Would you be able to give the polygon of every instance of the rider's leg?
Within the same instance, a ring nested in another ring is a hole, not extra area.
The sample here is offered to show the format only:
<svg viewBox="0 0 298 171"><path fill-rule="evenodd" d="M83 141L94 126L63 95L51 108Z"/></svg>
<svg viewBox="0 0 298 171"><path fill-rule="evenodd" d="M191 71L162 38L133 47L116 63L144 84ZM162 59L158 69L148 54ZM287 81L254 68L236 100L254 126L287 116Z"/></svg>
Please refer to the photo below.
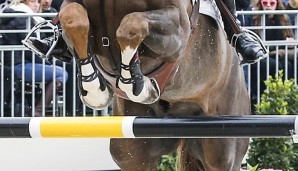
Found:
<svg viewBox="0 0 298 171"><path fill-rule="evenodd" d="M62 36L62 33L61 33L58 38L57 44L55 46L51 53L50 52L51 58L55 57L55 58L65 62L70 63L73 57L70 51L69 50L67 45ZM42 53L45 54L48 52L52 45L54 41L54 36L52 36L41 40L40 40L35 37L30 37L29 40L31 45L32 45Z"/></svg>
<svg viewBox="0 0 298 171"><path fill-rule="evenodd" d="M261 59L265 58L268 54L267 53L259 42L254 39L251 35L242 30L242 31L237 40L237 42L232 42L235 41L233 37L235 33L234 32L231 27L231 24L228 22L227 17L223 16L223 18L225 30L227 34L228 39L235 47L238 53L240 53L243 59L244 60L240 63L245 64L254 63ZM226 5L228 9L237 21L236 12L235 0L222 0ZM237 23L241 29L239 20Z"/></svg>

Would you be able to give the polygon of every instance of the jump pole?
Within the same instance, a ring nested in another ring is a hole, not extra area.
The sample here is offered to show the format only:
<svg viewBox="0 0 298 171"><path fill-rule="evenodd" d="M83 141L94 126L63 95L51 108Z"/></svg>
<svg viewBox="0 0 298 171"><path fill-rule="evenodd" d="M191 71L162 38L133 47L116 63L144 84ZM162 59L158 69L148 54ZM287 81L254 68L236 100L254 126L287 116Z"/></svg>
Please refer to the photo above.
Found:
<svg viewBox="0 0 298 171"><path fill-rule="evenodd" d="M252 138L257 137L293 137L297 139L296 135L298 130L298 115L289 115L285 116L269 115L239 116L195 117L147 117L127 116L83 117L55 117L51 118L47 117L19 118L0 118L0 138L239 138L248 137Z"/></svg>

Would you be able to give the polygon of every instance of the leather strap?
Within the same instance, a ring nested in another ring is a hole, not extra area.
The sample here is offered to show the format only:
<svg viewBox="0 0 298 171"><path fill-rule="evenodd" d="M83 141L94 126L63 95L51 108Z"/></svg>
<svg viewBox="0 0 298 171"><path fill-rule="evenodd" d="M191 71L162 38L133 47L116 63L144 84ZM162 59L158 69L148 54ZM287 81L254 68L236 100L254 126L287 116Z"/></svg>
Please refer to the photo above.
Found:
<svg viewBox="0 0 298 171"><path fill-rule="evenodd" d="M58 25L59 23L59 12L52 20L52 22L54 25Z"/></svg>
<svg viewBox="0 0 298 171"><path fill-rule="evenodd" d="M192 30L194 30L196 27L198 22L199 16L199 6L198 2L194 2L192 12L190 18L190 22Z"/></svg>
<svg viewBox="0 0 298 171"><path fill-rule="evenodd" d="M217 5L223 16L224 17L225 17L232 29L235 34L238 34L242 32L239 26L236 22L236 19L235 18L228 9L226 5L224 4L223 0L216 0L217 4Z"/></svg>
<svg viewBox="0 0 298 171"><path fill-rule="evenodd" d="M100 0L100 12L99 21L103 26L101 30L102 36L103 37L109 37L108 34L107 28L108 24L105 17L105 10L106 4L105 0ZM102 52L104 56L107 56L107 60L108 59L112 69L115 71L119 69L118 68L116 64L115 57L117 57L120 53L116 56L115 55L114 53L117 53L118 51L113 53L113 52L110 45L106 46L102 46Z"/></svg>

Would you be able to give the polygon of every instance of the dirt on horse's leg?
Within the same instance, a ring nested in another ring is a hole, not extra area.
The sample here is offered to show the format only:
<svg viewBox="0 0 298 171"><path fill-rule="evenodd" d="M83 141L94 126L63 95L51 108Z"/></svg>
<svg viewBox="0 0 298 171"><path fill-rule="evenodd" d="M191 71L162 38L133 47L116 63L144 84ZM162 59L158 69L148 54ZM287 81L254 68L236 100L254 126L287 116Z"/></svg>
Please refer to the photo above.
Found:
<svg viewBox="0 0 298 171"><path fill-rule="evenodd" d="M106 81L96 67L94 61L93 56L89 54L88 49L89 20L87 12L83 6L74 2L70 2L72 3L64 4L59 14L59 19L67 37L76 54L77 64L79 72L78 75L80 94L81 99L85 104L91 108L96 109L101 109L108 106L111 102L113 97L113 93L111 89L107 84Z"/></svg>

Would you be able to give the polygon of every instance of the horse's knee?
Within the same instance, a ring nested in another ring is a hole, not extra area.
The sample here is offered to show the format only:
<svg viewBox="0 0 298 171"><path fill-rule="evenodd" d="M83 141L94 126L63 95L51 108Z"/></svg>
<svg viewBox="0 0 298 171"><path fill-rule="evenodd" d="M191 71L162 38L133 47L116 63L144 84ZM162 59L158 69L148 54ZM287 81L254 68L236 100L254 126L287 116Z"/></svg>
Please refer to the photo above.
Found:
<svg viewBox="0 0 298 171"><path fill-rule="evenodd" d="M89 22L88 15L86 10L83 6L79 4L74 2L75 3L70 3L67 5L62 9L61 10L59 14L59 19L64 30L70 30L74 31L78 30L80 34L88 33L89 29Z"/></svg>
<svg viewBox="0 0 298 171"><path fill-rule="evenodd" d="M86 9L81 5L77 3L73 2L64 6L61 10L59 14L59 19L62 26L67 36L69 41L73 46L80 59L83 59L87 57L88 53L87 49L88 41L89 27L90 29L88 15Z"/></svg>
<svg viewBox="0 0 298 171"><path fill-rule="evenodd" d="M128 14L123 18L118 29L117 28L116 35L117 39L122 49L126 49L126 46L130 46L131 48L136 49L143 40L149 33L149 24L146 20L142 14L143 13L133 12L135 13Z"/></svg>

